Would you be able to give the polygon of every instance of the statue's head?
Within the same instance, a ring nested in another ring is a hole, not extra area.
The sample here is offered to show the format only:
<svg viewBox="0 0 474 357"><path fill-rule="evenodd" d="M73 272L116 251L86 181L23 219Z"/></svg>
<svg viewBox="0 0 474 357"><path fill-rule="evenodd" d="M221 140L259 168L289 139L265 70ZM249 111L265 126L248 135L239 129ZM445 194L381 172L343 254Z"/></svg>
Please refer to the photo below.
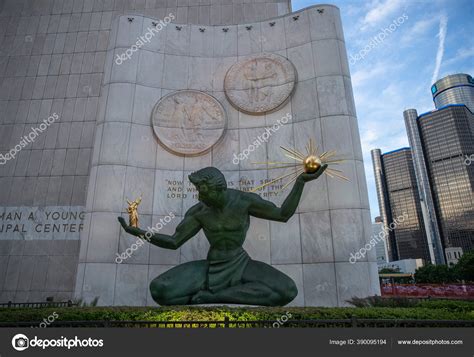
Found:
<svg viewBox="0 0 474 357"><path fill-rule="evenodd" d="M212 206L217 206L221 205L224 197L227 186L225 178L221 171L216 168L212 167L207 167L192 173L188 178L194 184L197 189L199 193L199 200L207 205Z"/></svg>

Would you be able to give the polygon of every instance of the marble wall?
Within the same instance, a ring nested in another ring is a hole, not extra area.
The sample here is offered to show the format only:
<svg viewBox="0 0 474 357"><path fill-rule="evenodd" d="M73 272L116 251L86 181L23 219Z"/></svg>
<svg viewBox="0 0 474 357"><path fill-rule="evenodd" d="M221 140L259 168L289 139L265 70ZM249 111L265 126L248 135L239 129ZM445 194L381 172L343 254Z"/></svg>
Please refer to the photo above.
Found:
<svg viewBox="0 0 474 357"><path fill-rule="evenodd" d="M234 188L247 189L262 180L276 177L282 170L258 170L252 162L284 160L280 145L302 149L310 137L315 139L322 150L335 150L347 160L340 167L350 182L323 177L305 187L304 196L295 215L286 223L271 222L252 218L244 247L253 258L270 264L289 275L297 284L299 293L292 306L343 306L352 295L362 297L379 293L378 279L375 251L354 264L349 263L350 253L358 251L368 242L371 232L368 197L359 134L343 33L338 8L330 5L318 5L290 14L266 20L236 25L217 26L182 24L169 24L121 65L114 60L135 43L138 36L143 35L156 19L134 15L121 16L114 20L106 56L103 83L99 102L86 204L85 228L82 234L75 295L88 301L99 295L99 305L154 305L149 292L149 282L159 274L180 263L205 258L208 244L202 232L175 251L169 251L147 244L137 249L131 257L120 264L115 263L116 256L137 240L120 229L116 216L126 216L124 200L144 195L139 209L142 227L150 226L173 211L177 217L163 228L162 233L171 233L188 208L196 202L187 177L192 171L211 165L220 169ZM154 106L160 98L174 91L184 89L200 90L215 97L225 108L228 122L225 136L208 153L193 157L174 155L158 144L151 125L151 114ZM226 98L223 87L224 75L233 64L249 55L263 52L275 53L289 59L297 69L298 77L292 98L276 111L260 116L245 114L235 109ZM245 160L233 164L234 154L241 152L269 127L290 112L292 118ZM273 187L258 192L279 205L286 193L276 195Z"/></svg>
<svg viewBox="0 0 474 357"><path fill-rule="evenodd" d="M0 165L0 214L18 207L36 207L47 210L60 206L66 211L70 207L85 207L99 99L103 87L105 64L112 24L121 15L148 15L162 20L169 12L174 14L176 23L229 24L260 20L288 13L291 5L287 0L267 0L263 1L245 0L0 0L0 154L5 154L19 142L21 136L26 135L44 119L54 113L58 114L59 120L51 125L34 143L24 148L15 159ZM28 239L17 234L0 234L0 276L8 278L0 280L0 302L15 301L41 301L51 296L58 300L72 297L79 253L78 236L74 233L62 238L47 239L43 236L28 235ZM55 276L58 282L56 291L53 279L50 283L32 283L31 267L35 266L40 276ZM30 263L22 263L23 256L41 257L43 264L33 259ZM74 269L57 269L64 261ZM68 244L74 251L54 248ZM29 252L30 244L35 244L34 252ZM75 246L70 240L76 239Z"/></svg>

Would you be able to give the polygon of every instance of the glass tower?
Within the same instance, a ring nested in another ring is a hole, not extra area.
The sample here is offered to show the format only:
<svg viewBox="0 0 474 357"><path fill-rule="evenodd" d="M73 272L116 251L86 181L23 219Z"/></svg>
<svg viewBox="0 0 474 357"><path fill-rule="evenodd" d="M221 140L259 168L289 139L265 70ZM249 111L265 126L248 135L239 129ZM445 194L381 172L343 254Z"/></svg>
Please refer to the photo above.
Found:
<svg viewBox="0 0 474 357"><path fill-rule="evenodd" d="M474 80L469 74L459 74L449 75L437 81L431 88L434 103L436 108L439 109L449 104L464 104L472 112L474 112Z"/></svg>
<svg viewBox="0 0 474 357"><path fill-rule="evenodd" d="M392 221L392 213L389 204L387 185L384 172L381 150L379 149L372 149L371 153L374 171L375 182L379 207L383 229L386 233L386 240L387 254L389 261L398 260L398 255L394 232L390 229L389 225Z"/></svg>
<svg viewBox="0 0 474 357"><path fill-rule="evenodd" d="M423 145L423 150L428 170L429 179L437 213L440 230L445 248L461 247L464 252L474 250L474 201L473 197L474 183L474 163L471 159L474 154L474 115L465 105L449 105L436 111L420 115L418 119L419 132Z"/></svg>
<svg viewBox="0 0 474 357"><path fill-rule="evenodd" d="M390 152L381 155L381 160L384 183L387 198L384 203L386 210L390 212L393 236L393 240L390 242L392 246L392 251L398 252L395 257L392 253L391 260L415 258L414 259L420 258L431 262L431 258L427 242L419 196L412 156L410 148L403 148Z"/></svg>
<svg viewBox="0 0 474 357"><path fill-rule="evenodd" d="M399 215L403 207L409 216L405 229L395 230L394 245L399 259L407 258L410 242L416 245L416 255L436 264L444 264L451 259L449 254L474 250L474 79L468 74L455 74L439 79L431 88L436 110L419 115L415 109L408 109L403 113L409 141L411 148L405 148L381 155L379 149L372 150L376 185L382 219ZM412 239L408 238L408 228L411 229ZM418 235L421 231L425 237L421 239Z"/></svg>
<svg viewBox="0 0 474 357"><path fill-rule="evenodd" d="M417 183L421 208L425 227L426 235L432 264L445 264L445 257L436 211L429 180L428 170L423 150L423 145L418 126L418 115L416 109L408 109L403 112L410 145L412 149L412 155Z"/></svg>
<svg viewBox="0 0 474 357"><path fill-rule="evenodd" d="M474 165L472 161L474 153L474 80L469 74L455 74L444 77L431 86L431 90L436 110L419 115L414 108L404 111L404 117L410 144L412 148L420 195L424 215L428 241L433 245L436 263L444 263L446 259L446 250L460 249L464 252L474 250L474 202L473 198L474 180Z"/></svg>

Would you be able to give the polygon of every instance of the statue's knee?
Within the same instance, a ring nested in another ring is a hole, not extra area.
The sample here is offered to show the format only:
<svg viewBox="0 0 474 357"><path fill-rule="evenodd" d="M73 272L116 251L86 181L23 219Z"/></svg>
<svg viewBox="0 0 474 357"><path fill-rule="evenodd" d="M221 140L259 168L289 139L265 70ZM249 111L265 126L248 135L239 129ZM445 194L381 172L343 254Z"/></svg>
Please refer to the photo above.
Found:
<svg viewBox="0 0 474 357"><path fill-rule="evenodd" d="M161 305L166 305L170 304L168 302L170 298L169 293L170 288L169 290L170 285L169 282L164 279L160 277L156 277L150 284L150 292L154 301Z"/></svg>
<svg viewBox="0 0 474 357"><path fill-rule="evenodd" d="M295 283L292 280L288 290L288 297L290 300L291 302L298 294L298 290Z"/></svg>
<svg viewBox="0 0 474 357"><path fill-rule="evenodd" d="M288 279L283 290L281 291L282 305L285 305L289 303L294 300L298 293L298 290L295 283L290 279Z"/></svg>

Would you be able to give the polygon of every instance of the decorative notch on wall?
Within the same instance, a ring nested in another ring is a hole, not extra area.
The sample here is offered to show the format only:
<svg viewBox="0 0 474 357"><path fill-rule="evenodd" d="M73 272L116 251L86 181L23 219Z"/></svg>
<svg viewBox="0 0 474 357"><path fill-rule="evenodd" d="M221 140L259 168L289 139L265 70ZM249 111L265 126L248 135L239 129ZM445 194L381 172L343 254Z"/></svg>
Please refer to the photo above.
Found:
<svg viewBox="0 0 474 357"><path fill-rule="evenodd" d="M183 26L175 26L175 27L177 31L181 31L182 27Z"/></svg>
<svg viewBox="0 0 474 357"><path fill-rule="evenodd" d="M275 22L269 22L269 25L272 27L277 23Z"/></svg>
<svg viewBox="0 0 474 357"><path fill-rule="evenodd" d="M134 19L135 18L131 17L126 18L128 19L128 23L129 21L130 23L134 21Z"/></svg>
<svg viewBox="0 0 474 357"><path fill-rule="evenodd" d="M324 9L317 9L317 10L319 14L323 14L324 13Z"/></svg>
<svg viewBox="0 0 474 357"><path fill-rule="evenodd" d="M199 28L200 33L201 32L205 32L205 28L201 28L203 27Z"/></svg>
<svg viewBox="0 0 474 357"><path fill-rule="evenodd" d="M251 30L253 26L251 25L247 26L246 27L246 28L249 32Z"/></svg>
<svg viewBox="0 0 474 357"><path fill-rule="evenodd" d="M222 29L223 32L228 32L229 28L227 27L223 28Z"/></svg>
<svg viewBox="0 0 474 357"><path fill-rule="evenodd" d="M299 19L299 15L295 15L297 16L293 16L293 20L296 21Z"/></svg>

